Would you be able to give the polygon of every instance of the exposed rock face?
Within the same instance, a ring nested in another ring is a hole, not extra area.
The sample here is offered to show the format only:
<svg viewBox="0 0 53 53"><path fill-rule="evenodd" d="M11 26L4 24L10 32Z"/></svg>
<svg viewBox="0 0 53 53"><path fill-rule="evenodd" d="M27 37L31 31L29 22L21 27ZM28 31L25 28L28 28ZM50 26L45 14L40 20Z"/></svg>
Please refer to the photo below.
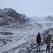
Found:
<svg viewBox="0 0 53 53"><path fill-rule="evenodd" d="M44 30L45 31L41 34L44 36L50 34L53 36L53 28L51 28Z"/></svg>
<svg viewBox="0 0 53 53"><path fill-rule="evenodd" d="M53 28L50 28L45 30L44 31L42 34L44 43L49 33L52 37L52 43L53 41Z"/></svg>
<svg viewBox="0 0 53 53"><path fill-rule="evenodd" d="M16 23L23 24L28 21L28 19L25 15L17 13L14 9L8 8L4 8L6 9L0 9L0 26L3 25L8 25L12 23Z"/></svg>

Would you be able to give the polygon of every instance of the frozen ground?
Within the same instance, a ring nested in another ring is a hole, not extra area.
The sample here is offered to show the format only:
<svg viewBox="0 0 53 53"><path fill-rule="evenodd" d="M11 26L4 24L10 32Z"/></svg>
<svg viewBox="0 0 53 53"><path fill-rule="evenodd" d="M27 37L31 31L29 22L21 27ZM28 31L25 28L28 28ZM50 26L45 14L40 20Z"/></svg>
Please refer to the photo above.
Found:
<svg viewBox="0 0 53 53"><path fill-rule="evenodd" d="M42 33L45 29L49 28L53 28L53 21L40 21L36 22L31 22L32 25L30 26L25 27L21 28L22 27L18 28L12 28L14 27L11 28L3 26L1 27L0 25L0 32L9 32L14 33L10 35L6 35L0 34L0 39L2 39L2 41L0 41L0 53L28 53L27 51L29 51L27 49L28 47L31 48L31 44L32 44L36 43L36 39L37 33L38 32ZM34 49L30 52L29 53L42 53L40 52L36 52L36 49ZM46 45L42 46L41 45L41 50L45 50L46 49ZM8 42L5 44L3 43ZM41 52L44 53L46 52ZM4 42L3 40L4 38ZM11 41L10 42L10 40L11 40ZM35 46L36 48L36 45Z"/></svg>

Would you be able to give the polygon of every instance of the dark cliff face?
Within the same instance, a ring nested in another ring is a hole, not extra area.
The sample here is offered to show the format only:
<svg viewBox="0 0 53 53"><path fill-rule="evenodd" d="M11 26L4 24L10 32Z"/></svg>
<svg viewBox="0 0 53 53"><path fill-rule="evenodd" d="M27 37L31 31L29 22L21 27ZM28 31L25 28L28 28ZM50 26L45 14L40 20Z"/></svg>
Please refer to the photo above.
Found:
<svg viewBox="0 0 53 53"><path fill-rule="evenodd" d="M27 22L28 21L28 17L25 16L25 15L17 13L14 9L8 8L4 8L6 9L0 9L0 26L3 25L7 25L11 23L16 23L23 24Z"/></svg>

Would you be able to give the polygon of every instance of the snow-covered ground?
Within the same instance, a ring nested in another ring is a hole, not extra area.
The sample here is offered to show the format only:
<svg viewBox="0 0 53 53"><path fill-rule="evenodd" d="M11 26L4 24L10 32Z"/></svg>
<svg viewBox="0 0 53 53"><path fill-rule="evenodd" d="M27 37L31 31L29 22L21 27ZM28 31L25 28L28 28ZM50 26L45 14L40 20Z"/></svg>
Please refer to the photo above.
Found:
<svg viewBox="0 0 53 53"><path fill-rule="evenodd" d="M0 53L29 53L27 52L27 47L29 47L29 49L31 44L33 44L36 43L36 37L38 32L42 33L45 29L47 29L47 28L53 28L53 21L45 21L45 20L43 21L41 20L41 21L35 21L35 20L32 20L30 23L30 24L32 24L31 26L23 27L23 28L20 27L20 28L14 28L13 26L12 28L6 27L5 26L0 26L0 32L10 32L13 33L13 34L10 35L3 35L3 34L0 34L0 39L2 39L2 41L0 41ZM46 45L43 46L41 46L41 51L42 49L45 50L46 49ZM3 43L3 39L8 43L4 45ZM31 53L36 53L36 52L33 51L31 51ZM41 52L37 52L37 53L41 53ZM8 39L7 42L6 39ZM9 40L12 40L12 41L9 41ZM36 51L36 49L34 49ZM35 46L36 47L36 45ZM43 53L43 52L42 52ZM45 52L44 53L45 53Z"/></svg>

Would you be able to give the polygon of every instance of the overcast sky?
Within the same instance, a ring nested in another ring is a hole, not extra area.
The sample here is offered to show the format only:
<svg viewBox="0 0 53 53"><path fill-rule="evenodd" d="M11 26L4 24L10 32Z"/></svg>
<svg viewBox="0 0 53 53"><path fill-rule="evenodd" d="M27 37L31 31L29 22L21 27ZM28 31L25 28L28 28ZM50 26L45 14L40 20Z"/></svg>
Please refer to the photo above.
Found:
<svg viewBox="0 0 53 53"><path fill-rule="evenodd" d="M16 10L17 12L25 14L28 16L43 16L52 15L53 17L53 0L0 0L0 8L12 8Z"/></svg>

